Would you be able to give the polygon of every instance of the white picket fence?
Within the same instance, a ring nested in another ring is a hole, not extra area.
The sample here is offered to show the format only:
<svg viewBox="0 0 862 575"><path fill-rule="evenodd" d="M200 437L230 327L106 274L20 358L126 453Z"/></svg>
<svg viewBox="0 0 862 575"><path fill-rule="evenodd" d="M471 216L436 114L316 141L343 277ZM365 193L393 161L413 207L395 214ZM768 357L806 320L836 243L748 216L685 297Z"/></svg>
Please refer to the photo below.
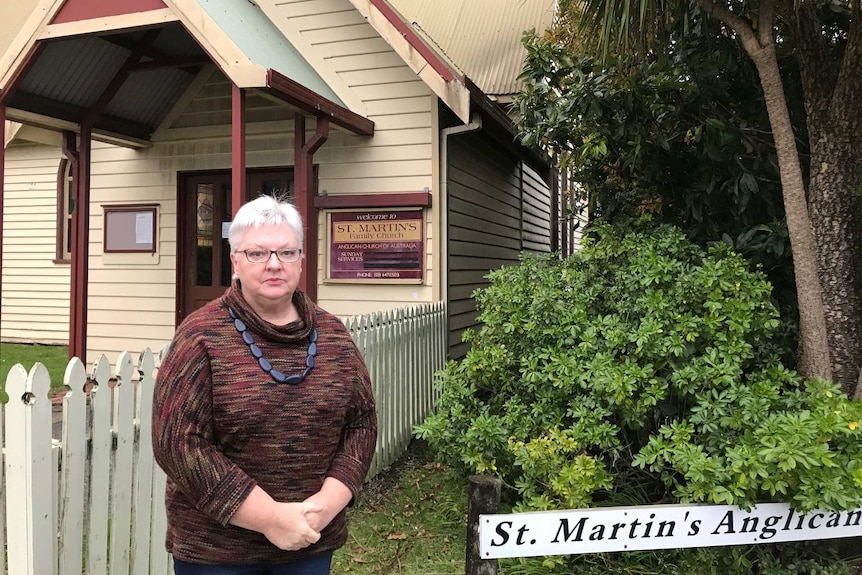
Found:
<svg viewBox="0 0 862 575"><path fill-rule="evenodd" d="M164 550L165 521L163 498L165 476L152 459L150 424L153 384L158 360L150 350L144 350L135 366L129 353L120 354L113 372L107 357L99 357L88 376L82 362L75 358L68 364L63 381L68 391L62 401L62 430L58 439L52 438L53 418L52 405L48 398L50 379L45 367L39 362L28 373L21 364L12 366L4 387L9 400L0 410L0 477L3 489L0 503L0 567L0 575L166 575L172 572L170 556ZM411 439L413 425L421 421L436 399L433 376L446 362L446 310L443 302L344 319L366 361L374 383L380 432L370 477L396 461Z"/></svg>
<svg viewBox="0 0 862 575"><path fill-rule="evenodd" d="M447 316L445 302L436 302L396 310L342 319L364 357L371 376L378 416L378 441L369 476L373 476L393 463L404 451L412 438L412 427L423 420L437 398L433 380L434 374L444 367L447 354Z"/></svg>

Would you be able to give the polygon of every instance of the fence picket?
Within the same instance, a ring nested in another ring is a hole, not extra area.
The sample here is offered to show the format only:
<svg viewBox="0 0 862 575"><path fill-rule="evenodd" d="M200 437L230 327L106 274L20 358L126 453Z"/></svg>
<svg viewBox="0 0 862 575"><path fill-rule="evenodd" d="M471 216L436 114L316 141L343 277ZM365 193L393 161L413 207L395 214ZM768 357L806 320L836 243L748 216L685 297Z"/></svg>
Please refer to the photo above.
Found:
<svg viewBox="0 0 862 575"><path fill-rule="evenodd" d="M155 361L152 351L146 348L140 355L138 364L139 380L136 389L136 426L139 431L134 457L134 501L133 505L134 519L131 553L133 565L132 575L148 575L150 562L150 528L152 517L152 499L160 499L160 495L152 492L153 479L152 434L151 423Z"/></svg>
<svg viewBox="0 0 862 575"><path fill-rule="evenodd" d="M61 440L52 442L52 420L47 369L37 363L29 375L20 364L12 367L5 383L9 399L0 409L0 477L3 481L0 505L0 575L138 575L167 575L172 572L172 559L163 546L166 522L163 498L166 476L153 461L151 443L152 392L157 360L151 350L143 350L136 369L128 352L118 358L115 381L107 358L99 356L88 378L84 364L75 358L67 365L64 381L67 391L64 402ZM412 427L422 419L434 400L433 375L445 361L446 316L443 302L343 319L368 367L378 408L379 436L369 478L392 464L412 438ZM94 385L88 396L85 386Z"/></svg>
<svg viewBox="0 0 862 575"><path fill-rule="evenodd" d="M114 459L110 491L111 495L110 548L109 556L110 573L116 575L129 573L132 514L131 510L132 500L132 472L134 429L134 387L132 358L128 352L122 352L117 360L116 384L113 390L113 417L112 434L116 439L116 446L112 451Z"/></svg>
<svg viewBox="0 0 862 575"><path fill-rule="evenodd" d="M59 491L60 479L59 474L54 471L59 469L60 461L60 452L59 441L52 440L51 450L49 454L50 468L49 476L46 478L50 485L51 498L50 513L51 533L57 534L59 527L59 499L58 495ZM60 539L55 537L52 543L53 560L52 565L53 573L57 575L59 567Z"/></svg>
<svg viewBox="0 0 862 575"><path fill-rule="evenodd" d="M424 414L424 395L422 392L422 369L430 369L431 354L425 352L427 344L426 328L427 324L425 318L427 317L429 308L427 304L423 304L421 308L416 313L412 319L412 330L415 334L414 341L414 364L413 375L414 379L413 386L413 394L417 401L411 402L412 411L411 420L416 421Z"/></svg>
<svg viewBox="0 0 862 575"><path fill-rule="evenodd" d="M396 451L400 453L405 449L409 440L409 436L398 432L409 424L410 411L409 398L412 394L409 371L410 367L410 349L412 344L407 328L408 324L407 315L402 307L394 312L396 329L394 337L398 345L393 351L393 363L397 366L395 379L393 383L398 395L398 404L396 425L394 430L397 438Z"/></svg>
<svg viewBox="0 0 862 575"><path fill-rule="evenodd" d="M83 559L85 492L85 464L87 452L86 437L86 399L84 387L87 379L85 367L79 358L73 358L66 367L63 384L69 389L63 401L62 448L62 458L60 488L61 506L60 510L61 542L60 573L71 573L81 569Z"/></svg>
<svg viewBox="0 0 862 575"><path fill-rule="evenodd" d="M31 403L28 408L31 412L28 433L32 441L30 449L32 479L30 500L31 512L31 526L32 548L35 555L31 563L35 574L39 575L56 572L57 550L58 543L56 537L46 538L39 536L43 532L55 533L57 491L53 463L51 404L49 400L50 376L44 364L36 363L30 372L27 382L27 390Z"/></svg>
<svg viewBox="0 0 862 575"><path fill-rule="evenodd" d="M389 378L387 383L388 393L390 397L389 416L386 422L391 440L388 456L392 454L397 449L399 437L395 431L398 426L400 418L400 389L398 384L399 368L398 354L401 343L397 340L398 326L395 312L385 312L385 325L390 327L384 330L387 336L385 347L387 355L386 363L393 368L386 371Z"/></svg>
<svg viewBox="0 0 862 575"><path fill-rule="evenodd" d="M40 534L52 533L54 522L52 515L55 502L51 469L51 410L48 395L50 384L48 372L43 364L36 363L28 375L20 365L13 366L7 377L6 389L10 398L6 410L6 484L7 525L16 527L7 531L7 549L10 573L17 575L42 575L55 573L56 550L57 544L56 537L46 538Z"/></svg>
<svg viewBox="0 0 862 575"><path fill-rule="evenodd" d="M9 399L5 409L6 439L5 465L6 479L5 489L6 495L6 525L19 527L7 530L8 567L11 574L25 574L32 573L30 562L32 551L29 547L29 524L27 517L29 513L28 488L29 477L28 472L30 455L29 450L30 437L26 437L28 426L27 409L22 400L26 392L27 374L23 366L17 364L12 366L7 376L5 389Z"/></svg>
<svg viewBox="0 0 862 575"><path fill-rule="evenodd" d="M152 478L152 491L151 510L152 520L150 538L149 561L151 566L150 575L166 575L173 572L171 557L165 549L165 539L167 524L164 500L166 481L166 476L163 470L157 465L153 465ZM169 349L168 344L159 351L159 364L163 360ZM152 397L150 393L150 410L152 410ZM152 453L151 448L148 453Z"/></svg>
<svg viewBox="0 0 862 575"><path fill-rule="evenodd" d="M389 460L391 454L394 449L392 429L394 425L393 418L395 411L394 399L395 391L392 382L392 373L382 367L387 365L391 356L392 344L392 329L382 329L383 326L390 326L391 322L388 310L377 316L376 330L374 332L376 336L375 346L379 348L378 365L378 376L381 382L384 404L379 424L385 439L383 454L384 460Z"/></svg>
<svg viewBox="0 0 862 575"><path fill-rule="evenodd" d="M111 451L113 440L110 426L111 402L110 380L111 374L109 361L102 355L97 360L93 369L93 378L95 386L91 392L90 408L91 414L91 447L92 451L89 474L89 503L90 513L87 531L87 575L107 575L108 556L109 495Z"/></svg>
<svg viewBox="0 0 862 575"><path fill-rule="evenodd" d="M377 408L379 418L380 408L379 404L381 392L380 382L377 377L377 366L376 359L377 351L375 350L371 341L370 316L366 315L356 318L356 323L352 336L364 358L366 365L372 384L372 393L378 405ZM370 469L368 474L373 474L377 472L380 467L380 451L381 439L378 435L377 445Z"/></svg>

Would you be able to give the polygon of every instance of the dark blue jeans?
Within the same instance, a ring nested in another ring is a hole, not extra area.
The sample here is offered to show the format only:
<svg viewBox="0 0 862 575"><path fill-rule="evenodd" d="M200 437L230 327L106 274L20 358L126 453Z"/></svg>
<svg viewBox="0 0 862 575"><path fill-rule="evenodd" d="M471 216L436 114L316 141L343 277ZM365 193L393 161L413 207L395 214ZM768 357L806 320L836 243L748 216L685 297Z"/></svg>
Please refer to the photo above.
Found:
<svg viewBox="0 0 862 575"><path fill-rule="evenodd" d="M332 553L325 553L292 563L270 565L262 564L240 565L214 565L190 563L174 559L174 569L175 575L329 575L332 556Z"/></svg>

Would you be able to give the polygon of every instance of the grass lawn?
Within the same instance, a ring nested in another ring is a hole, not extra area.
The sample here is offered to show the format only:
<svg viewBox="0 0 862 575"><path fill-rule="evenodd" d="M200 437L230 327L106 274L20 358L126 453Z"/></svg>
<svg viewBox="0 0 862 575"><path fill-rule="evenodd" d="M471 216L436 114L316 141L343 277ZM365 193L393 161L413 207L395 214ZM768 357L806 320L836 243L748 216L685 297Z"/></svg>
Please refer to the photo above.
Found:
<svg viewBox="0 0 862 575"><path fill-rule="evenodd" d="M0 343L0 387L5 387L6 376L11 367L17 363L21 363L28 372L36 362L44 363L51 377L51 383L54 388L62 386L63 378L68 360L68 346L54 346L23 344Z"/></svg>
<svg viewBox="0 0 862 575"><path fill-rule="evenodd" d="M467 480L453 479L446 468L432 462L431 455L422 442L414 441L409 450L390 470L378 476L365 486L356 506L348 510L349 530L348 543L334 554L332 574L373 575L393 574L414 575L464 575L467 509Z"/></svg>

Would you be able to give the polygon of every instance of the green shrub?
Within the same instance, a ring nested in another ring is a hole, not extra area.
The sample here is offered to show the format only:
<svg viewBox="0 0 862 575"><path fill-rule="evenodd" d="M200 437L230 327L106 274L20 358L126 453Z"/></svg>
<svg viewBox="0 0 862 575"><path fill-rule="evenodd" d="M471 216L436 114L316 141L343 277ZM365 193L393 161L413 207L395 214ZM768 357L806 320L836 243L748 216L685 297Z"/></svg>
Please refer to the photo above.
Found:
<svg viewBox="0 0 862 575"><path fill-rule="evenodd" d="M626 229L600 225L585 249L562 262L553 256L524 256L520 264L490 273L491 287L475 294L484 327L464 336L472 345L464 361L448 364L441 379L442 393L435 413L416 429L445 462L464 473L493 473L514 489L515 511L576 508L603 505L696 502L734 504L747 508L758 502L785 501L799 510L856 508L862 503L862 402L851 402L829 381L811 381L803 385L798 375L780 364L786 346L768 282L724 243L704 250L686 240L678 229L639 221ZM745 565L746 549L715 555ZM709 551L680 551L683 557L713 557ZM763 573L804 573L809 571L765 570L765 559L758 562ZM749 573L723 567L716 572Z"/></svg>

